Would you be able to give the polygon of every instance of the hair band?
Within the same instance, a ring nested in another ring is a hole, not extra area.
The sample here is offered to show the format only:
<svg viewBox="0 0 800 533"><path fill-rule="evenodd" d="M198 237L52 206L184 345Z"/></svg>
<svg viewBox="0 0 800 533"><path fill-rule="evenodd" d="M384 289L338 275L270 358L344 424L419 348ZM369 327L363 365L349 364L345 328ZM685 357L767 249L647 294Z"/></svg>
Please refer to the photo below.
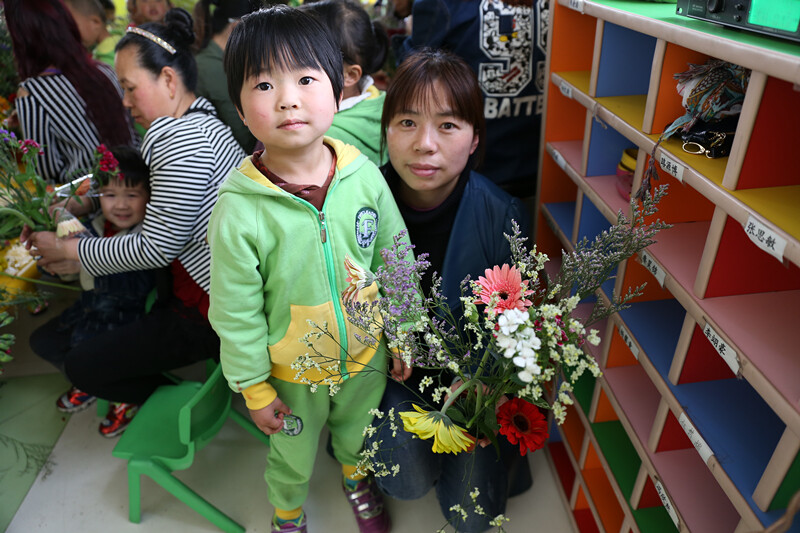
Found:
<svg viewBox="0 0 800 533"><path fill-rule="evenodd" d="M163 48L172 55L176 54L176 49L170 44L166 41L160 37L148 31L138 27L130 27L125 31L129 33L134 33L148 39L157 44Z"/></svg>

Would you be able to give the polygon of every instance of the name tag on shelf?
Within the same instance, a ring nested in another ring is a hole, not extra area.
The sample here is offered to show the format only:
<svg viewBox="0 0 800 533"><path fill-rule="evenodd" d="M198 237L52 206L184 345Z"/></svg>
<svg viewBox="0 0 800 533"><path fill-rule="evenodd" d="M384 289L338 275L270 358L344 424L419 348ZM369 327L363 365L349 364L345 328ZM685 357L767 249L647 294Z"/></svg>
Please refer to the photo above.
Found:
<svg viewBox="0 0 800 533"><path fill-rule="evenodd" d="M639 359L639 350L635 343L633 342L632 338L624 327L617 325L618 331L621 337L632 353L637 360Z"/></svg>
<svg viewBox="0 0 800 533"><path fill-rule="evenodd" d="M674 177L679 181L682 182L685 167L667 155L661 149L659 157L659 164L662 169Z"/></svg>
<svg viewBox="0 0 800 533"><path fill-rule="evenodd" d="M559 85L560 92L566 97L570 99L572 99L572 87L569 83L564 80L562 80Z"/></svg>
<svg viewBox="0 0 800 533"><path fill-rule="evenodd" d="M666 274L664 270L647 252L643 250L640 256L642 265L650 271L657 280L660 286L663 287L664 285Z"/></svg>
<svg viewBox="0 0 800 533"><path fill-rule="evenodd" d="M552 156L554 160L557 164L562 170L566 171L567 164L565 159L561 153L553 147L552 152Z"/></svg>
<svg viewBox="0 0 800 533"><path fill-rule="evenodd" d="M674 507L665 490L660 480L656 478L654 484L663 506L668 513L674 524L676 529L680 530L679 523L679 519Z"/></svg>
<svg viewBox="0 0 800 533"><path fill-rule="evenodd" d="M730 347L707 322L706 323L703 329L704 334L720 356L732 370L734 374L738 376L740 371L740 366L737 352Z"/></svg>
<svg viewBox="0 0 800 533"><path fill-rule="evenodd" d="M574 10L578 11L583 14L584 12L584 0L569 0L568 7Z"/></svg>
<svg viewBox="0 0 800 533"><path fill-rule="evenodd" d="M679 417L679 423L689 438L705 463L708 464L709 459L714 455L713 451L698 432L684 412L682 412Z"/></svg>
<svg viewBox="0 0 800 533"><path fill-rule="evenodd" d="M773 256L782 262L787 241L775 233L775 231L755 218L751 215L744 226L745 232L752 242L756 244L759 248Z"/></svg>

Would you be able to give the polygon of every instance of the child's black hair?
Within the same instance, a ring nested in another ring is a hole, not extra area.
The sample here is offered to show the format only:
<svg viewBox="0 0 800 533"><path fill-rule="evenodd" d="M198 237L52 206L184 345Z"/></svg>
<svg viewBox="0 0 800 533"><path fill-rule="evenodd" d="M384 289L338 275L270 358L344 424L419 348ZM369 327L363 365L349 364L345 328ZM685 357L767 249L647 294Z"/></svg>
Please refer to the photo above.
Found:
<svg viewBox="0 0 800 533"><path fill-rule="evenodd" d="M389 47L389 37L381 24L370 19L368 14L360 4L352 0L322 0L322 1L303 4L299 9L310 12L316 16L331 30L335 40L342 52L344 62L351 65L357 65L361 67L363 75L369 75L381 69L386 59Z"/></svg>
<svg viewBox="0 0 800 533"><path fill-rule="evenodd" d="M135 187L142 185L147 192L150 193L150 170L148 166L137 149L129 146L122 145L109 149L119 163L119 170L123 177L122 182L127 187Z"/></svg>
<svg viewBox="0 0 800 533"><path fill-rule="evenodd" d="M255 77L265 71L311 68L324 71L331 81L334 99L337 106L343 91L343 71L342 54L329 30L313 16L300 10L279 4L247 15L235 26L227 44L224 55L224 67L227 79L229 95L236 108L241 112L241 89L246 78Z"/></svg>

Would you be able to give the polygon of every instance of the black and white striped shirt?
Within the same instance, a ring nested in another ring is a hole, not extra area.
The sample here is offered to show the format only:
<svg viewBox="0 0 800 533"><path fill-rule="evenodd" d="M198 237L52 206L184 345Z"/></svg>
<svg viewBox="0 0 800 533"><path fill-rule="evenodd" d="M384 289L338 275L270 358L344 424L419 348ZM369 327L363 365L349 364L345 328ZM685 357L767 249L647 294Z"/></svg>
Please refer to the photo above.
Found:
<svg viewBox="0 0 800 533"><path fill-rule="evenodd" d="M79 256L82 264L90 274L96 276L168 266L176 257L195 282L208 294L210 275L210 249L206 241L207 226L219 187L232 168L240 164L245 154L234 138L230 129L217 118L212 104L200 96L193 103L185 115L179 118L162 117L155 120L146 134L141 147L143 158L150 167L151 198L147 206L141 233L110 238L83 238L79 244Z"/></svg>
<svg viewBox="0 0 800 533"><path fill-rule="evenodd" d="M62 73L32 77L19 84L31 94L16 99L15 104L24 137L34 140L43 147L43 153L39 158L39 171L44 178L62 183L74 178L91 168L96 147L101 143L96 126L89 119L84 101L70 81ZM97 68L112 81L122 100L122 93L114 71L105 64L98 63Z"/></svg>

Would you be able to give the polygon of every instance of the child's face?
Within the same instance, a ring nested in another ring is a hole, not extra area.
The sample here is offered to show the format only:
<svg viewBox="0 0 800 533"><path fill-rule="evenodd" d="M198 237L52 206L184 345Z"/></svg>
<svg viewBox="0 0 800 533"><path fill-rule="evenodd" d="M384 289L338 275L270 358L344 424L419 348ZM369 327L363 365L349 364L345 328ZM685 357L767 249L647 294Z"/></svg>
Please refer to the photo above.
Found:
<svg viewBox="0 0 800 533"><path fill-rule="evenodd" d="M144 220L146 205L150 197L142 183L134 187L128 186L121 180L111 178L110 183L100 189L100 203L103 214L116 230L129 229Z"/></svg>
<svg viewBox="0 0 800 533"><path fill-rule="evenodd" d="M169 8L169 2L166 0L135 0L135 10L132 17L137 24L148 22L162 22Z"/></svg>
<svg viewBox="0 0 800 533"><path fill-rule="evenodd" d="M479 138L472 125L453 115L445 91L437 84L434 89L434 95L423 109L421 104L414 104L415 109L403 110L391 118L386 131L387 146L391 163L403 181L400 197L414 207L427 208L438 206L453 191L460 175L466 166L470 155L477 149Z"/></svg>
<svg viewBox="0 0 800 533"><path fill-rule="evenodd" d="M82 44L87 48L94 46L100 41L100 36L104 26L102 20L97 15L87 15L80 12L69 3L65 1L65 6L70 12L78 28L80 35Z"/></svg>
<svg viewBox="0 0 800 533"><path fill-rule="evenodd" d="M241 110L240 115L254 136L264 144L268 154L271 149L286 154L303 150L321 142L321 138L331 126L336 108L331 82L326 73L321 70L303 68L287 70L265 71L257 76L245 79L241 91Z"/></svg>

